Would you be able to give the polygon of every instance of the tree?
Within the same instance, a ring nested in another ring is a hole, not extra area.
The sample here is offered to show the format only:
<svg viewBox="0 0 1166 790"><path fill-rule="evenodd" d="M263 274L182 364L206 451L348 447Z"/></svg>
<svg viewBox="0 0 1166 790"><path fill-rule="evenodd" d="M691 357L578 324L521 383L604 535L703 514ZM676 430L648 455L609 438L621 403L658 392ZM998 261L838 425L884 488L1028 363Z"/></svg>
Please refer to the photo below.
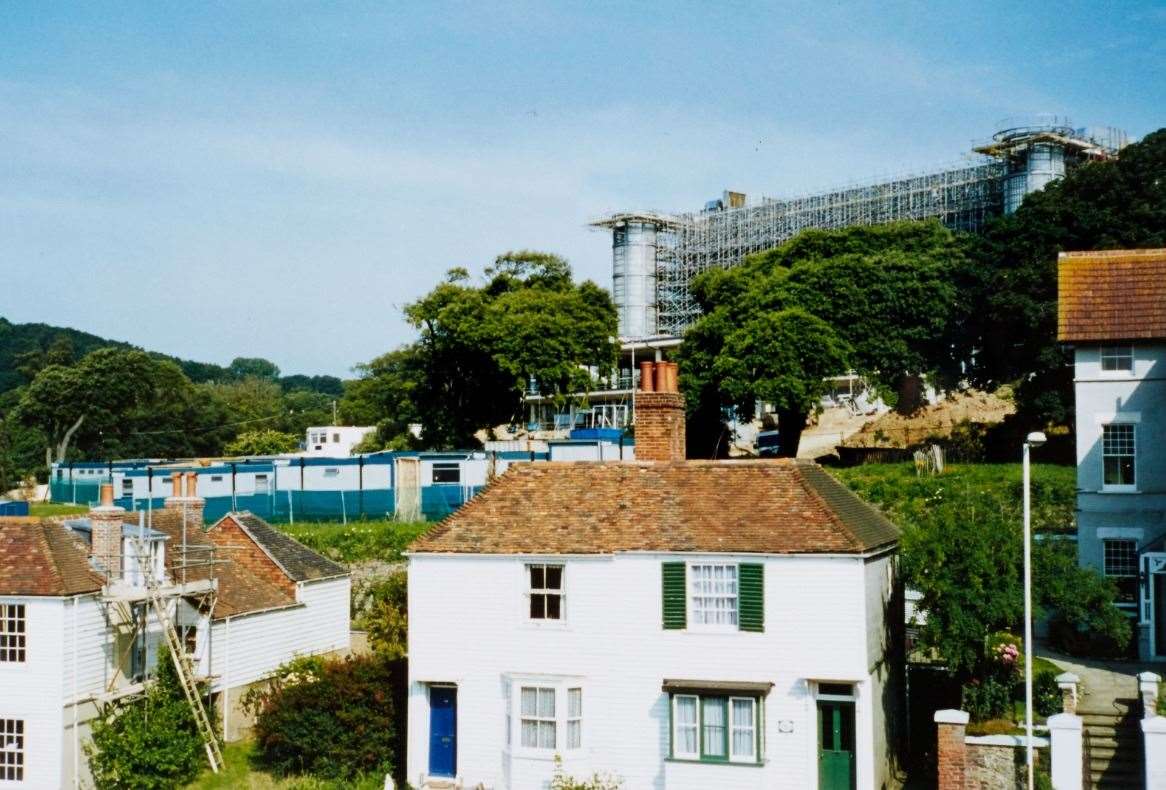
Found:
<svg viewBox="0 0 1166 790"><path fill-rule="evenodd" d="M751 414L757 401L772 404L777 412L782 431L782 455L795 456L802 428L808 416L826 390L824 378L846 368L850 348L838 336L829 324L800 308L756 314L726 336L723 348L714 361L713 372L720 381L720 387L741 413Z"/></svg>
<svg viewBox="0 0 1166 790"><path fill-rule="evenodd" d="M263 358L255 358L235 357L227 368L228 375L237 380L252 378L274 381L279 378L280 371L277 365Z"/></svg>
<svg viewBox="0 0 1166 790"><path fill-rule="evenodd" d="M691 426L697 421L694 437L707 436L723 407L747 405L723 387L722 372L733 367L734 357L727 347L727 337L762 317L793 309L818 318L832 330L826 342L814 346L823 364L807 359L801 364L804 374L839 375L851 367L876 382L897 389L911 376L933 373L952 380L960 367L952 351L954 338L968 309L952 282L967 266L968 239L949 231L933 220L829 231L807 231L778 248L748 257L740 267L706 272L694 280L693 291L703 315L687 332L680 353ZM796 440L804 423L789 425L798 415L790 412L781 428L788 438L782 444L788 452L796 453Z"/></svg>
<svg viewBox="0 0 1166 790"><path fill-rule="evenodd" d="M129 788L133 790L167 790L183 786L199 774L206 758L203 744L191 709L179 684L177 674L168 652L163 648L159 654L155 679L142 698L109 706L93 724L92 743L85 746L95 785L99 788Z"/></svg>
<svg viewBox="0 0 1166 790"><path fill-rule="evenodd" d="M227 443L224 450L227 455L236 456L276 455L286 453L293 452L299 448L300 437L296 434L284 433L269 429L241 432L235 439Z"/></svg>
<svg viewBox="0 0 1166 790"><path fill-rule="evenodd" d="M594 375L606 375L614 367L616 350L611 340L616 332L616 314L609 295L592 283L572 284L568 262L555 255L525 251L499 255L480 288L469 284L465 269L454 269L428 294L406 307L406 317L421 333L410 360L419 372L412 395L427 446L452 447L472 445L476 431L517 419L525 385L533 380L543 393L561 401L590 386Z"/></svg>
<svg viewBox="0 0 1166 790"><path fill-rule="evenodd" d="M391 659L403 658L407 652L408 625L407 572L402 569L371 583L362 590L363 608L354 618L359 627L367 631L370 648L379 654Z"/></svg>
<svg viewBox="0 0 1166 790"><path fill-rule="evenodd" d="M417 392L423 387L425 374L423 352L419 345L413 344L398 348L356 367L357 378L346 382L344 395L339 404L340 417L351 425L377 425L377 434L369 439L371 449L379 449L396 444L403 449L408 443L408 425L420 421L420 413L416 403Z"/></svg>

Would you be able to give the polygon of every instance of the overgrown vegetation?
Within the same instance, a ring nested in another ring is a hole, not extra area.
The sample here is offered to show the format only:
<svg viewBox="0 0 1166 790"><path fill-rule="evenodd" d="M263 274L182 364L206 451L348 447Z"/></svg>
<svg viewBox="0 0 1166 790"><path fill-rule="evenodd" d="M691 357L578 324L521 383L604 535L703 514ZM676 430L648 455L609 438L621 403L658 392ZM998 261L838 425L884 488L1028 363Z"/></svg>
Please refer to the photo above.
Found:
<svg viewBox="0 0 1166 790"><path fill-rule="evenodd" d="M391 661L383 656L377 654L343 659L299 658L282 667L270 683L245 695L243 704L256 715L254 731L256 763L280 776L308 774L323 779L351 781L390 773L396 760L396 726L392 698L394 679Z"/></svg>
<svg viewBox="0 0 1166 790"><path fill-rule="evenodd" d="M366 632L371 650L390 659L403 658L407 651L408 626L407 571L399 570L353 590L353 626Z"/></svg>
<svg viewBox="0 0 1166 790"><path fill-rule="evenodd" d="M430 522L404 522L389 520L355 520L345 524L330 522L308 522L298 521L294 524L278 524L278 528L306 546L338 562L353 563L372 560L399 561L403 559L402 553L413 540L434 525Z"/></svg>
<svg viewBox="0 0 1166 790"><path fill-rule="evenodd" d="M181 786L198 775L205 764L206 754L190 707L179 684L177 674L168 652L163 648L159 655L155 681L142 698L112 705L93 724L92 742L86 746L95 785L100 789L162 790Z"/></svg>
<svg viewBox="0 0 1166 790"><path fill-rule="evenodd" d="M984 635L1001 631L1020 632L1023 612L1022 565L1022 508L1019 465L950 465L942 476L917 476L911 464L873 465L837 470L836 475L864 498L880 506L902 528L901 559L905 583L923 596L918 606L928 614L919 629L920 644L936 653L953 672L969 679L983 673ZM1034 578L1034 599L1039 617L1050 613L1072 633L1090 633L1120 649L1130 642L1130 625L1113 605L1117 593L1111 582L1094 571L1077 567L1071 545L1057 540L1058 532L1072 532L1076 477L1072 468L1037 464L1033 468Z"/></svg>
<svg viewBox="0 0 1166 790"><path fill-rule="evenodd" d="M221 772L216 774L207 769L193 782L187 786L185 790L236 790L241 787L250 790L381 790L384 785L382 776L371 775L351 780L332 780L311 776L298 776L280 777L258 766L255 757L255 746L253 741L245 740L225 745L223 750L225 766Z"/></svg>

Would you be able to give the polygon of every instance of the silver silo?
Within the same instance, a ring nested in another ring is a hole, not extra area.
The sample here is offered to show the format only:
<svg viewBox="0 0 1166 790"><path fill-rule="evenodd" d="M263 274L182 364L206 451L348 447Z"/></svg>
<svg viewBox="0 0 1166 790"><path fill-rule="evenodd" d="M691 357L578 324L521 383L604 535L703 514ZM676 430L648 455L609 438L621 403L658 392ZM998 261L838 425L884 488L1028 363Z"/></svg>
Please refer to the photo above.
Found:
<svg viewBox="0 0 1166 790"><path fill-rule="evenodd" d="M611 223L613 258L613 298L618 312L620 337L641 338L655 335L657 331L656 310L656 260L657 226L649 217L630 215Z"/></svg>

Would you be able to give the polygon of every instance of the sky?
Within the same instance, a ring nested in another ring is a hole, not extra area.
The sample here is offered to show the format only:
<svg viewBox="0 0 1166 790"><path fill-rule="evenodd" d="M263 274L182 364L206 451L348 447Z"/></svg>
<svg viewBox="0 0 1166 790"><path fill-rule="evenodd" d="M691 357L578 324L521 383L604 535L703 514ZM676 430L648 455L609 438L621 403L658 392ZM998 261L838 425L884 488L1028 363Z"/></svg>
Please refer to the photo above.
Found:
<svg viewBox="0 0 1166 790"><path fill-rule="evenodd" d="M11 1L0 4L0 315L12 321L62 324L181 357L224 364L237 356L263 356L288 373L351 375L351 368L415 337L401 311L456 265L478 274L502 251L530 248L568 257L577 276L610 288L610 237L587 222L622 209L695 210L726 189L782 197L958 161L1005 118L1035 111L1068 115L1077 126L1118 126L1135 138L1166 125L1166 4L1133 2L693 3L180 2L52 3Z"/></svg>

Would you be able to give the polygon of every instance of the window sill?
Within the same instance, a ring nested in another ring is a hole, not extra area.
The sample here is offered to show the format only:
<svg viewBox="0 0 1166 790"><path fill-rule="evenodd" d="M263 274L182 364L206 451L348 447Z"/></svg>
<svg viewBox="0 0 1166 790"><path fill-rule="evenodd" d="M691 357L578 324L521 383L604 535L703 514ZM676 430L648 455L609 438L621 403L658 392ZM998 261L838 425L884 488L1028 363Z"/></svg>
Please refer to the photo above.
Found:
<svg viewBox="0 0 1166 790"><path fill-rule="evenodd" d="M669 763L697 765L726 766L753 768L763 767L767 764L765 760L757 761L744 761L722 760L701 758L666 757L664 762Z"/></svg>
<svg viewBox="0 0 1166 790"><path fill-rule="evenodd" d="M1102 489L1098 489L1098 493L1107 494L1134 494L1141 493L1135 485L1103 485Z"/></svg>
<svg viewBox="0 0 1166 790"><path fill-rule="evenodd" d="M526 629L537 631L569 631L573 630L568 622L561 620L542 620L528 619L523 623Z"/></svg>

